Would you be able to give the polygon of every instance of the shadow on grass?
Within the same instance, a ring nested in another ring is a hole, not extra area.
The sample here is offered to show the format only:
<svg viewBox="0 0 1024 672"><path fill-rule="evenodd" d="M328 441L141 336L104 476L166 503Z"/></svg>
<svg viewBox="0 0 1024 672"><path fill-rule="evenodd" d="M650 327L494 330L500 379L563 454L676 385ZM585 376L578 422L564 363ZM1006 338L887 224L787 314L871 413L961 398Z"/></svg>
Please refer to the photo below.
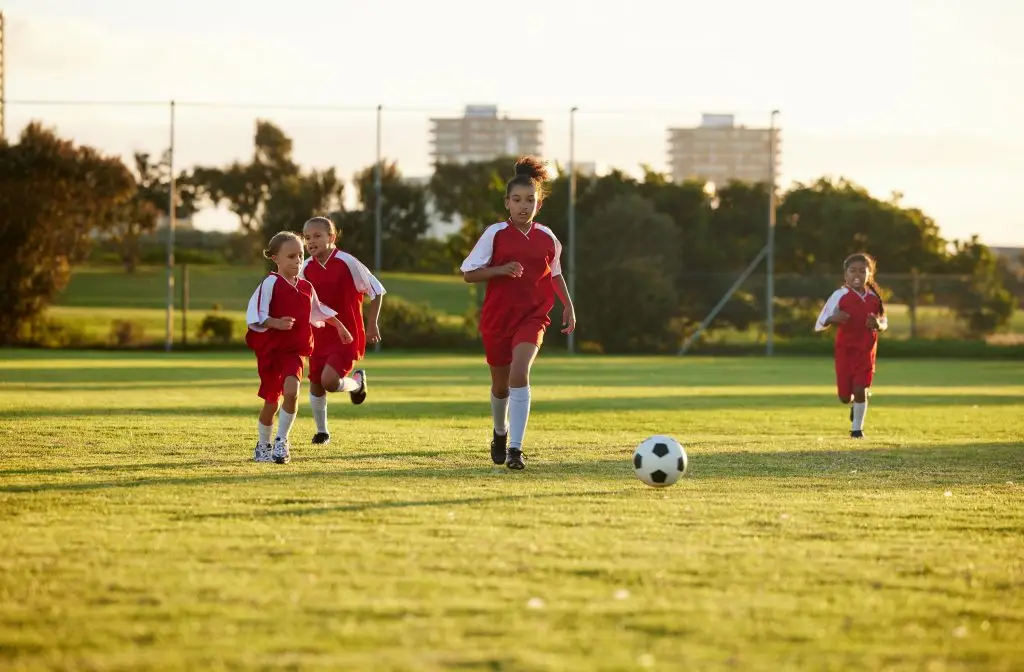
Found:
<svg viewBox="0 0 1024 672"><path fill-rule="evenodd" d="M759 412L772 409L814 408L833 409L840 414L843 408L832 393L818 392L763 394L665 394L656 396L546 399L540 394L535 395L532 409L534 413L617 414L629 412L687 410L726 410ZM388 400L362 406L358 411L359 418L408 420L450 418L479 418L489 411L487 399L482 394L479 401L454 400ZM886 394L882 391L872 398L872 408L922 408L934 406L963 408L1024 405L1024 395L1006 394L972 396L932 394ZM174 416L183 418L212 416L251 417L259 407L254 405L164 406L153 408L117 408L118 417L147 416L153 417ZM52 415L54 409L49 405L38 405L0 411L0 419L36 418ZM61 416L65 418L111 416L111 408L104 406L62 409ZM304 406L300 406L300 413L309 412Z"/></svg>
<svg viewBox="0 0 1024 672"><path fill-rule="evenodd" d="M571 358L543 356L534 369L533 377L536 385L616 386L621 385L656 387L689 386L718 387L817 385L832 383L832 364L830 358L774 358L770 360L751 358L585 357ZM64 353L49 351L19 351L5 361L29 360L38 364L28 368L4 368L4 356L0 352L0 384L25 384L58 383L72 388L79 383L137 383L158 386L166 382L194 382L201 386L205 381L255 379L255 360L251 354L172 355L148 353ZM949 387L1020 384L1024 365L1014 362L954 362L919 360L884 362L880 365L879 384ZM397 354L371 355L364 364L384 386L421 387L449 381L488 386L487 365L471 356L435 356L428 352L413 355ZM46 367L46 362L63 362L81 358L87 365ZM138 361L139 367L123 367L124 361ZM118 366L104 367L103 362L118 362ZM174 366L153 366L153 362L170 363Z"/></svg>
<svg viewBox="0 0 1024 672"><path fill-rule="evenodd" d="M818 483L796 482L793 487L804 489L916 489L954 485L988 485L1020 480L1024 467L1024 446L1016 442L1004 442L892 448L852 446L839 450L762 452L744 451L703 452L699 446L691 447L689 479L701 481L749 479L818 479ZM451 457L434 453L411 452L333 456L328 461L314 456L303 458L300 450L291 466L247 464L247 460L216 462L218 468L236 467L247 473L205 474L110 480L1 485L0 493L80 492L151 487L202 487L243 484L300 485L316 479L330 478L340 486L366 479L381 479L394 482L422 479L467 483L492 481L497 478L560 483L587 481L624 483L633 478L629 448L623 448L619 457L582 461L559 461L558 448L529 451L533 459L525 473L498 471L481 456L481 464L452 466L440 462ZM362 466L365 462L389 457L430 459L439 463L395 468ZM209 461L173 463L168 462L133 465L139 470L178 467L186 469L210 465ZM352 464L324 471L322 462L338 460ZM32 473L66 474L70 472L40 470ZM27 472L0 471L0 477ZM304 470L303 461L312 468Z"/></svg>
<svg viewBox="0 0 1024 672"><path fill-rule="evenodd" d="M396 509L441 506L449 507L482 504L503 503L540 499L569 499L614 496L622 492L613 490L531 493L418 500L395 500L351 503L317 507L267 509L263 507L244 512L226 512L177 515L176 520L200 520L209 519L299 516L322 515L335 513L354 512L383 509Z"/></svg>

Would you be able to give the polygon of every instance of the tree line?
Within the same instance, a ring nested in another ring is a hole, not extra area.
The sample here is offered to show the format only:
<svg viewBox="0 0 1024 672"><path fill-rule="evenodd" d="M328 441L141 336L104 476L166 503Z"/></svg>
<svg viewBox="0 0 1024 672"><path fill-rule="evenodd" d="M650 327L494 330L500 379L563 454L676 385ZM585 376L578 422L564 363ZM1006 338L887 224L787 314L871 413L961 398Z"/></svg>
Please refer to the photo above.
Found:
<svg viewBox="0 0 1024 672"><path fill-rule="evenodd" d="M577 176L577 302L581 339L609 352L669 351L704 317L766 242L768 185L731 182L709 194L701 182L676 183L646 166L640 179L616 170L603 176ZM14 248L0 274L0 344L12 341L20 323L39 314L67 282L71 265L84 259L98 232L113 246L128 273L140 260L140 242L152 234L168 205L171 178L168 157L137 153L131 165L60 137L37 123L23 130L17 143L0 143L0 230ZM947 241L934 221L919 209L902 206L899 193L882 201L849 180L822 178L810 184L795 184L777 198L775 269L786 281L776 285L776 327L781 334L802 332L824 298L821 287L810 287L801 279L840 278L842 258L855 251L868 251L880 260L881 279L953 274L963 279L952 287L915 287L913 296L954 309L969 332L987 334L1008 323L1024 285L1024 280L979 240ZM355 174L356 208L344 208L345 180L334 170L305 169L294 160L291 138L270 121L258 121L250 160L219 166L196 166L176 174L176 215L184 219L207 205L225 205L240 218L238 260L255 262L264 240L279 230L295 230L311 215L329 213L342 232L342 246L368 263L374 259L375 165ZM485 226L502 217L503 188L513 160L507 157L485 162L438 166L427 185L406 181L394 161L381 165L382 267L386 270L454 272ZM764 275L756 273L725 307L711 328L760 329L764 315ZM568 242L569 179L561 170L537 217ZM460 216L461 229L444 241L427 237L431 210L444 217ZM887 286L885 298L904 299L909 287Z"/></svg>

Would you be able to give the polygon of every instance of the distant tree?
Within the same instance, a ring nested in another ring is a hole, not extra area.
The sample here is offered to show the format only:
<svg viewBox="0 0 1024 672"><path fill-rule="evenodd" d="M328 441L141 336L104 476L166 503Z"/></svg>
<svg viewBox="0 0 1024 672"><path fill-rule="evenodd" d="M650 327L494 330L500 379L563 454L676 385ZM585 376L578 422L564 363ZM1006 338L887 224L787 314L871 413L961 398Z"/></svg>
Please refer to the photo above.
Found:
<svg viewBox="0 0 1024 672"><path fill-rule="evenodd" d="M111 211L129 201L137 186L128 168L118 158L103 156L93 148L75 145L37 123L31 123L21 134L16 145L0 140L0 236L6 248L5 261L0 267L0 346L16 340L21 324L38 316L66 284L72 264L85 257L90 241L90 233L108 223Z"/></svg>
<svg viewBox="0 0 1024 672"><path fill-rule="evenodd" d="M314 215L341 211L344 184L333 169L303 171L293 158L293 143L283 130L267 120L258 120L253 140L254 146L252 158L247 162L235 162L224 167L198 167L192 172L191 183L195 185L196 195L217 204L224 203L238 216L243 230L251 235L254 254L271 234L281 230L297 231L305 220Z"/></svg>
<svg viewBox="0 0 1024 672"><path fill-rule="evenodd" d="M405 270L414 268L422 247L422 239L429 227L426 210L427 192L425 188L404 180L395 162L383 162L381 174L382 213L382 265L384 270ZM360 205L369 226L366 234L370 241L372 250L374 219L376 204L376 166L369 166L355 175L354 180L359 196ZM368 263L373 257L372 251L368 260L364 260Z"/></svg>
<svg viewBox="0 0 1024 672"><path fill-rule="evenodd" d="M109 213L106 231L118 249L126 273L134 273L138 265L140 253L140 241L142 237L155 231L160 216L168 211L170 188L170 152L166 150L159 162L151 162L149 153L134 153L136 188L130 200L120 205ZM189 176L183 172L177 179L175 188L177 204L175 214L177 218L185 219L195 212L194 199Z"/></svg>

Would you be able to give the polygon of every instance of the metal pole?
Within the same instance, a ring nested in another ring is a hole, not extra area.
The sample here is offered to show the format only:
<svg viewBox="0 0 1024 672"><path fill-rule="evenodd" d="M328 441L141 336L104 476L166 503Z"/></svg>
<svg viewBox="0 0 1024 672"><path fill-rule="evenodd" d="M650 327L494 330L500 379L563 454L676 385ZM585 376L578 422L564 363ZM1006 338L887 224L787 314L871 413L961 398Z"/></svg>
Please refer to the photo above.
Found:
<svg viewBox="0 0 1024 672"><path fill-rule="evenodd" d="M576 209L577 187L577 171L575 161L575 116L578 108L574 106L570 111L569 150L569 193L568 216L568 245L569 249L568 260L568 289L571 300L575 300L576 260ZM569 333L567 340L567 349L570 354L575 354L575 333Z"/></svg>
<svg viewBox="0 0 1024 672"><path fill-rule="evenodd" d="M175 202L176 189L174 159L175 137L175 102L170 100L170 143L168 153L168 159L170 179L169 188L168 213L167 264L167 293L165 350L171 352L173 344L174 286L174 255L176 212Z"/></svg>
<svg viewBox="0 0 1024 672"><path fill-rule="evenodd" d="M375 234L374 261L375 273L379 276L382 270L382 190L382 148L381 144L382 134L382 105L378 105L376 120L376 154L375 177ZM375 344L375 352L379 352L381 347L380 341Z"/></svg>
<svg viewBox="0 0 1024 672"><path fill-rule="evenodd" d="M769 192L767 254L766 311L766 355L771 357L774 353L774 261L775 231L776 225L776 119L779 114L779 110L773 110L771 114L769 140L769 181L768 186Z"/></svg>
<svg viewBox="0 0 1024 672"><path fill-rule="evenodd" d="M749 276L766 255L769 247L765 246L737 279L695 331L683 344L680 349L679 355L683 355L687 352L694 341L702 334L723 308L739 287Z"/></svg>
<svg viewBox="0 0 1024 672"><path fill-rule="evenodd" d="M189 267L187 263L184 263L182 269L181 305L182 317L182 326L181 337L183 345L187 345L188 335L187 319L189 310L190 287L189 276Z"/></svg>

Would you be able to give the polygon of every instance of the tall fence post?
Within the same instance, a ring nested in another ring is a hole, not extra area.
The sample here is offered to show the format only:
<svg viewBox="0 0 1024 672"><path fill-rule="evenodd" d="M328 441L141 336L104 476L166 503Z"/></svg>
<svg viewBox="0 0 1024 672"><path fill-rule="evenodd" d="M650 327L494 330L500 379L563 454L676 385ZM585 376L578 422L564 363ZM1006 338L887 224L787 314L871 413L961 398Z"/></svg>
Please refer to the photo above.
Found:
<svg viewBox="0 0 1024 672"><path fill-rule="evenodd" d="M169 192L167 209L168 221L167 246L167 267L166 271L167 295L165 335L165 351L170 352L173 346L174 281L174 256L176 213L176 190L174 158L175 132L175 100L170 100L170 141L168 153L169 173Z"/></svg>
<svg viewBox="0 0 1024 672"><path fill-rule="evenodd" d="M186 263L182 265L181 307L182 315L182 332L181 336L182 344L186 346L188 339L188 320L190 291L189 272L189 265Z"/></svg>

